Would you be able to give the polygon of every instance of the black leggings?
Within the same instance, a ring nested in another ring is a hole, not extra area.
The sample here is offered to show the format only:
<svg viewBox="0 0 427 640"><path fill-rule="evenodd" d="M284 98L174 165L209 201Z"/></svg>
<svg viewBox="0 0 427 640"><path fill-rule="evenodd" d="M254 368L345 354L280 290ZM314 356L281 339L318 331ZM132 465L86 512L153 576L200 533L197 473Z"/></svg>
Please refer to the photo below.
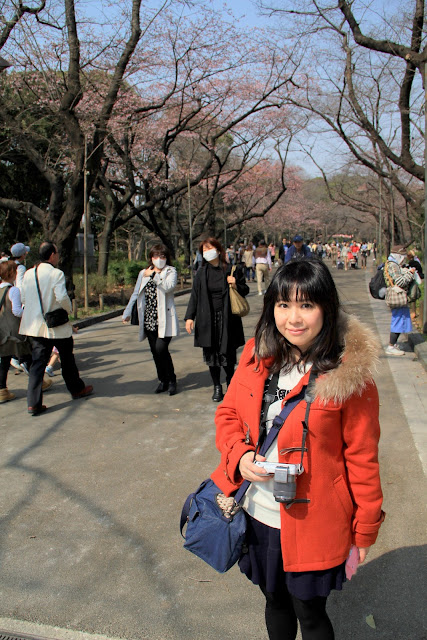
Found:
<svg viewBox="0 0 427 640"><path fill-rule="evenodd" d="M272 593L267 591L261 585L261 589L266 598L265 617L269 640L295 640L297 633L297 621L299 621L303 640L334 640L334 631L330 620L326 612L326 597L317 597L310 600L301 600L291 595L285 587Z"/></svg>
<svg viewBox="0 0 427 640"><path fill-rule="evenodd" d="M176 377L171 356L168 348L172 338L168 337L160 338L158 335L158 331L153 331L145 329L146 334L154 361L156 367L158 379L163 383L176 382Z"/></svg>
<svg viewBox="0 0 427 640"><path fill-rule="evenodd" d="M390 345L392 345L394 346L397 342L400 335L400 333L390 332L390 340L389 338Z"/></svg>
<svg viewBox="0 0 427 640"><path fill-rule="evenodd" d="M218 386L221 384L220 380L221 368L218 366L210 366L209 368L211 376L214 386ZM235 365L228 365L223 367L226 374L226 382L228 386L234 373Z"/></svg>

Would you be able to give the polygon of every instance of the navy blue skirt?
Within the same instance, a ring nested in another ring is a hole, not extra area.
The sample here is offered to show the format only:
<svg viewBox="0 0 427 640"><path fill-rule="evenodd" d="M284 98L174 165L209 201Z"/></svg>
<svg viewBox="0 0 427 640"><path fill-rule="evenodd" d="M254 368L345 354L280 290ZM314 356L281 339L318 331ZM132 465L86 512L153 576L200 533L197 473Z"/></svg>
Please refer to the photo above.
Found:
<svg viewBox="0 0 427 640"><path fill-rule="evenodd" d="M255 584L261 586L268 592L274 592L281 589L285 586L292 595L301 600L309 600L317 596L327 597L332 589L341 590L343 584L346 580L345 571L345 562L338 566L330 569L320 571L284 572L280 541L280 530L268 526L258 521L246 514L247 520L246 543L247 550L241 557L239 561L239 569Z"/></svg>

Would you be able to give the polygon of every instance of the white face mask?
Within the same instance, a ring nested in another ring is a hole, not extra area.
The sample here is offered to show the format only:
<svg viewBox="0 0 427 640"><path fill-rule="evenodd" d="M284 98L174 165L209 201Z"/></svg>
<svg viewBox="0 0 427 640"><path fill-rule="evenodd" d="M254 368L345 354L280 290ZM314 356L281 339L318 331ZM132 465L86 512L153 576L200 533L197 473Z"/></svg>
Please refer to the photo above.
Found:
<svg viewBox="0 0 427 640"><path fill-rule="evenodd" d="M219 255L218 251L214 248L203 252L203 257L206 261L210 262L215 260Z"/></svg>
<svg viewBox="0 0 427 640"><path fill-rule="evenodd" d="M162 269L165 267L167 260L163 258L153 258L152 261L155 267Z"/></svg>

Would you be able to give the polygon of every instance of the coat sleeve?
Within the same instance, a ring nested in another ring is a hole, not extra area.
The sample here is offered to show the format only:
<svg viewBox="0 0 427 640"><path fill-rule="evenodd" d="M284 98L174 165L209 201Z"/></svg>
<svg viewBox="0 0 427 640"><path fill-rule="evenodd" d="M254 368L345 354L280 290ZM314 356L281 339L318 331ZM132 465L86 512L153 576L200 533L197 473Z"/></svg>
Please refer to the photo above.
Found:
<svg viewBox="0 0 427 640"><path fill-rule="evenodd" d="M131 315L133 305L136 300L138 296L141 285L142 280L145 269L140 271L136 282L134 290L123 314L123 319L130 317Z"/></svg>
<svg viewBox="0 0 427 640"><path fill-rule="evenodd" d="M395 263L391 261L387 261L387 269L390 276L394 284L404 289L408 289L409 285L412 281L414 277L413 273L409 269L401 268ZM386 285L387 283L387 279L386 277Z"/></svg>
<svg viewBox="0 0 427 640"><path fill-rule="evenodd" d="M193 282L193 285L189 301L185 315L184 320L185 321L189 319L194 320L196 317L198 302L198 295L200 275L203 271L199 269L197 272Z"/></svg>
<svg viewBox="0 0 427 640"><path fill-rule="evenodd" d="M164 293L170 293L176 288L177 282L177 272L174 267L170 267L165 269L160 273L156 273L154 280L159 289L162 289Z"/></svg>
<svg viewBox="0 0 427 640"><path fill-rule="evenodd" d="M54 292L54 296L58 304L63 308L69 313L73 312L72 311L72 304L67 292L65 280L65 276L63 272L59 270L57 270L56 278L53 286Z"/></svg>
<svg viewBox="0 0 427 640"><path fill-rule="evenodd" d="M254 342L252 338L246 345L242 353L238 366L229 386L223 401L217 409L215 418L216 428L216 445L221 454L221 463L211 476L213 481L228 495L232 494L240 485L243 480L239 470L239 463L242 456L249 451L254 450L254 446L245 442L246 430L238 410L236 395L240 373L247 364L252 355Z"/></svg>
<svg viewBox="0 0 427 640"><path fill-rule="evenodd" d="M286 253L285 258L285 264L289 262L293 256L296 250L294 245L291 245Z"/></svg>
<svg viewBox="0 0 427 640"><path fill-rule="evenodd" d="M249 292L249 288L245 280L245 276L244 269L239 264L234 272L234 276L236 279L236 285L237 291L241 296L246 297Z"/></svg>
<svg viewBox="0 0 427 640"><path fill-rule="evenodd" d="M369 547L375 542L380 526L384 519L385 515L381 508L383 499L379 474L378 451L378 444L380 435L379 416L379 402L377 389L375 384L371 381L359 396L355 394L344 404L342 418L343 438L345 443L344 456L350 493L354 506L352 529L353 543L359 547Z"/></svg>

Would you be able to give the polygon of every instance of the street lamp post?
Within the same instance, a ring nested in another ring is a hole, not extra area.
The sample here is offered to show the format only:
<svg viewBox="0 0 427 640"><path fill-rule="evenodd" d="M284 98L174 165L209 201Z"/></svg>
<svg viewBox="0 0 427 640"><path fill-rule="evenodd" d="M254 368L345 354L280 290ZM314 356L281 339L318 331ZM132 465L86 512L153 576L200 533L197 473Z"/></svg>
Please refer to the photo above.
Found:
<svg viewBox="0 0 427 640"><path fill-rule="evenodd" d="M192 226L191 203L191 197L190 182L189 171L187 177L188 199L188 205L189 227L190 253L190 271L191 283L193 283L193 270L192 266L193 260L193 249Z"/></svg>
<svg viewBox="0 0 427 640"><path fill-rule="evenodd" d="M88 274L88 227L89 205L87 194L87 137L85 134L84 161L84 184L83 182L84 190L84 270L84 306L86 313L89 308L89 297Z"/></svg>

